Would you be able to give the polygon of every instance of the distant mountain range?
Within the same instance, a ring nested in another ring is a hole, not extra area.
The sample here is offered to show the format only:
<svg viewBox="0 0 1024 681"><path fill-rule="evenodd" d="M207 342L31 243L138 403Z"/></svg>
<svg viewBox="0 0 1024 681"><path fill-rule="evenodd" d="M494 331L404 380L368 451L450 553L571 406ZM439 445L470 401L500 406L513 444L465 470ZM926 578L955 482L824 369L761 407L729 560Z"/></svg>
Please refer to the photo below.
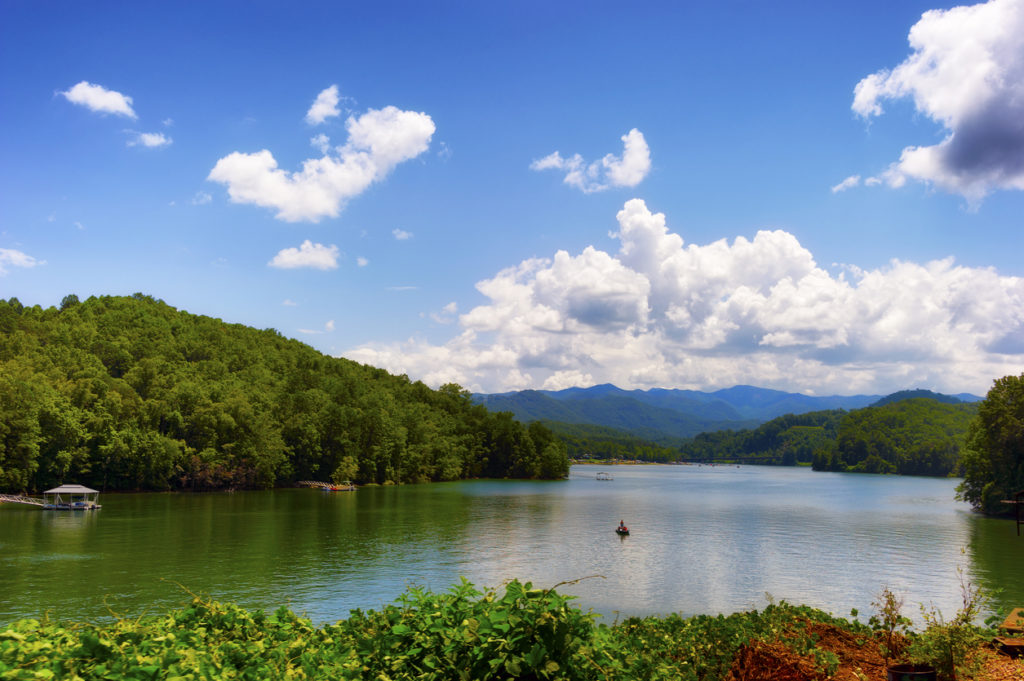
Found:
<svg viewBox="0 0 1024 681"><path fill-rule="evenodd" d="M952 396L921 390L904 391L890 395L813 396L748 386L737 386L712 392L672 389L624 390L608 383L587 388L573 388L557 391L530 390L491 394L474 394L474 401L494 411L507 411L523 422L546 421L574 424L589 424L613 428L655 442L679 438L690 438L700 433L720 430L752 428L779 416L837 409L852 410L911 398L926 397L949 403L980 401L979 397L967 394Z"/></svg>

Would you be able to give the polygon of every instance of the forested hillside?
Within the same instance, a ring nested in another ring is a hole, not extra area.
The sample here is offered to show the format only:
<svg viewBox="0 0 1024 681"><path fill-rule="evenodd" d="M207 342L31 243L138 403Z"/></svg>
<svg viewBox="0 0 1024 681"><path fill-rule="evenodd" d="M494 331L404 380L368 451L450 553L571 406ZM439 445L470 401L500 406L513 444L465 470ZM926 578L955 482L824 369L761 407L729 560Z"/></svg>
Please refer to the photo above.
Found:
<svg viewBox="0 0 1024 681"><path fill-rule="evenodd" d="M468 392L453 384L434 391L422 383L343 359L330 358L273 330L258 330L180 311L147 295L127 297L65 298L59 308L24 307L15 299L0 302L0 491L35 492L66 481L108 490L215 489L237 487L267 487L307 479L349 479L361 483L395 483L480 477L562 477L568 470L565 446L541 424L522 425L509 414L496 414L472 403Z"/></svg>
<svg viewBox="0 0 1024 681"><path fill-rule="evenodd" d="M588 424L577 424L549 421L539 421L546 427L556 434L566 444L569 458L576 460L601 459L635 460L664 463L676 461L679 457L679 446L681 439L672 441L662 438L656 443L618 429Z"/></svg>
<svg viewBox="0 0 1024 681"><path fill-rule="evenodd" d="M853 411L843 417L834 449L820 450L813 463L815 470L827 470L943 476L955 473L971 420L978 414L977 403L949 404L926 398L914 398Z"/></svg>
<svg viewBox="0 0 1024 681"><path fill-rule="evenodd" d="M779 417L752 430L703 433L681 447L681 459L691 459L749 461L767 464L791 465L812 463L815 470L945 476L956 472L960 454L970 422L977 412L978 404L950 403L930 398L903 398L896 401L882 401L880 406L849 411L835 410Z"/></svg>
<svg viewBox="0 0 1024 681"><path fill-rule="evenodd" d="M811 462L816 452L834 447L841 421L846 413L841 410L829 410L796 415L791 414L776 418L754 429L735 431L720 431L700 434L680 448L682 459L698 459L715 460L725 459L754 461L765 464L793 465Z"/></svg>

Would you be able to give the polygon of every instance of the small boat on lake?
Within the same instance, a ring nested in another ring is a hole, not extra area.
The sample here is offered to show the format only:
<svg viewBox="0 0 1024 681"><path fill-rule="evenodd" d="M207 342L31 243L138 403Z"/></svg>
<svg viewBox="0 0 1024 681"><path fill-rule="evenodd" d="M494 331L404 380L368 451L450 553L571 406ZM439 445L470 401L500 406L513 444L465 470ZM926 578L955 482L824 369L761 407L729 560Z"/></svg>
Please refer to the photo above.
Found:
<svg viewBox="0 0 1024 681"><path fill-rule="evenodd" d="M627 536L631 533L630 532L628 528L621 527L617 527L615 531L618 535L623 536Z"/></svg>
<svg viewBox="0 0 1024 681"><path fill-rule="evenodd" d="M601 481L612 481L613 479L612 475L606 472L598 472L596 475L596 480Z"/></svg>

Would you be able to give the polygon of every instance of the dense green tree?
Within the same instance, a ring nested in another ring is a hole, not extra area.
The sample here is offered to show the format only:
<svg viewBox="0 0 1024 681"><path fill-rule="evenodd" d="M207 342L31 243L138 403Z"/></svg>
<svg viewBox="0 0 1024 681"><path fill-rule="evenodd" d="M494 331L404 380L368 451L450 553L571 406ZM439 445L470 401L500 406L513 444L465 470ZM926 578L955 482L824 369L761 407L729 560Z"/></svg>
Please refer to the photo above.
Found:
<svg viewBox="0 0 1024 681"><path fill-rule="evenodd" d="M234 487L265 487L310 479L386 484L485 476L563 477L567 471L566 447L543 427L529 429L506 414L497 414L472 403L469 393L453 383L435 392L422 383L343 359L327 357L270 329L261 331L179 311L149 296L138 294L128 297L64 298L60 308L23 307L16 299L0 300L0 490L30 492L73 481L103 489L212 489Z"/></svg>
<svg viewBox="0 0 1024 681"><path fill-rule="evenodd" d="M751 430L702 433L679 448L682 459L749 461L765 464L788 465L811 464L814 470L944 476L956 473L962 442L977 408L975 404L951 403L929 398L905 398L898 401L885 401L879 405L850 411L834 410L779 417Z"/></svg>
<svg viewBox="0 0 1024 681"><path fill-rule="evenodd" d="M1017 376L1007 376L996 380L984 400L979 404L977 417L970 424L962 459L964 481L958 486L958 497L970 503L976 509L987 514L1005 514L1011 512L1010 506L1000 502L1012 498L1013 494L1024 489L1024 374Z"/></svg>
<svg viewBox="0 0 1024 681"><path fill-rule="evenodd" d="M829 410L796 415L790 414L779 417L751 430L721 431L700 434L680 448L681 459L751 460L765 464L789 465L808 464L823 452L832 449L844 411L840 410Z"/></svg>
<svg viewBox="0 0 1024 681"><path fill-rule="evenodd" d="M815 469L873 473L896 473L909 475L947 476L956 472L962 443L977 409L975 404L948 404L929 398L913 398L852 411L846 414L840 422L835 451L822 454L815 462Z"/></svg>

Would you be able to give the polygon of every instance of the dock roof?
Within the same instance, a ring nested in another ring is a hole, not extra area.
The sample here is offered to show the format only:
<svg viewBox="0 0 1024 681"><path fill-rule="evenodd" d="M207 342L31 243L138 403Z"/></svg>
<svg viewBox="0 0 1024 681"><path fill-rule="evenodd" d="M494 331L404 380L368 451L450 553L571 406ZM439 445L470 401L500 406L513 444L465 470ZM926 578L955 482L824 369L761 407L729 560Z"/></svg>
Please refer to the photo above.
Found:
<svg viewBox="0 0 1024 681"><path fill-rule="evenodd" d="M45 491L44 494L98 494L98 491L76 484L67 484Z"/></svg>

